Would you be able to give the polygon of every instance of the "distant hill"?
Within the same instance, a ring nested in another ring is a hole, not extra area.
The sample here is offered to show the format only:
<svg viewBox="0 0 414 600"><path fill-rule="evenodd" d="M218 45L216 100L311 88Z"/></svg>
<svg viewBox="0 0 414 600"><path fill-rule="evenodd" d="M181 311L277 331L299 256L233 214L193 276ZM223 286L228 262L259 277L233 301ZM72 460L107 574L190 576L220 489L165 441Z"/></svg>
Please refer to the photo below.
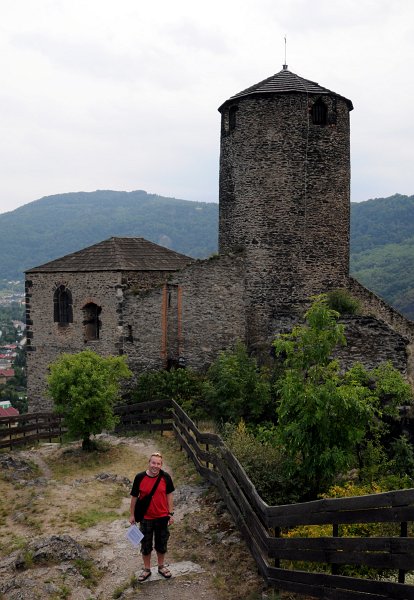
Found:
<svg viewBox="0 0 414 600"><path fill-rule="evenodd" d="M204 258L217 251L218 207L217 203L203 203L163 197L139 190L131 192L105 191L70 193L51 196L34 201L11 212L0 215L0 280L22 279L25 270L114 236L139 236L196 258ZM395 195L388 198L381 198L351 204L351 272L354 277L414 321L414 196Z"/></svg>
<svg viewBox="0 0 414 600"><path fill-rule="evenodd" d="M405 196L397 194L387 198L379 198L359 203L353 203L351 210L351 262L350 267L352 275L364 285L382 297L390 304L409 318L414 320L414 196Z"/></svg>
<svg viewBox="0 0 414 600"><path fill-rule="evenodd" d="M45 197L25 205L11 212L0 215L0 279L22 279L24 271L113 236L131 236L142 237L169 248L196 258L206 257L217 250L218 220L218 204L194 202L148 194L141 190L130 192L100 191L69 193Z"/></svg>

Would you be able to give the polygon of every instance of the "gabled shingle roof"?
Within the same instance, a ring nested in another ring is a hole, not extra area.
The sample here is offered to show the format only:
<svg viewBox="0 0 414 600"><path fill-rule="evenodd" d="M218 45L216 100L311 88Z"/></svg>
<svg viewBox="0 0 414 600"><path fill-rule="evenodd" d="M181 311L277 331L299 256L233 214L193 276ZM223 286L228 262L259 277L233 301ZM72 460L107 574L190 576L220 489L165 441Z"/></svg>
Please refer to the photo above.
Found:
<svg viewBox="0 0 414 600"><path fill-rule="evenodd" d="M0 376L2 377L11 378L9 377L14 377L15 373L14 369L8 368L10 369L0 369Z"/></svg>
<svg viewBox="0 0 414 600"><path fill-rule="evenodd" d="M113 237L109 239L57 259L40 266L30 269L26 273L41 272L79 272L102 271L171 271L177 270L192 262L194 259L161 246L142 238L121 238Z"/></svg>
<svg viewBox="0 0 414 600"><path fill-rule="evenodd" d="M0 417L8 417L17 416L20 414L18 410L13 407L10 407L6 409L0 407Z"/></svg>
<svg viewBox="0 0 414 600"><path fill-rule="evenodd" d="M219 111L228 103L240 98L255 95L264 95L286 93L296 92L312 94L327 94L336 96L344 99L348 103L349 111L353 109L352 102L344 97L328 89L321 86L317 83L303 78L290 71L286 68L264 80L234 95L220 106Z"/></svg>

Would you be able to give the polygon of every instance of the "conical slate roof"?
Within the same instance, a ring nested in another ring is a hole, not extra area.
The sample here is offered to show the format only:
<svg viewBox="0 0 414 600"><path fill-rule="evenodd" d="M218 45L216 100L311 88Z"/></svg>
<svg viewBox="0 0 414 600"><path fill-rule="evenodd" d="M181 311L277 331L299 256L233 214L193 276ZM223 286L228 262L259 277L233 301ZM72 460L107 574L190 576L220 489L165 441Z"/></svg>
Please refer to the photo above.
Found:
<svg viewBox="0 0 414 600"><path fill-rule="evenodd" d="M103 271L174 271L182 268L194 260L187 256L168 249L143 238L121 238L113 237L109 239L57 259L40 266L30 269L26 273L39 272L80 272Z"/></svg>
<svg viewBox="0 0 414 600"><path fill-rule="evenodd" d="M317 83L303 78L290 71L286 67L282 70L266 79L234 95L220 106L219 111L228 103L240 98L256 95L280 94L296 92L310 94L327 94L336 96L344 99L348 103L349 111L353 109L352 102L346 98L328 89L321 86Z"/></svg>

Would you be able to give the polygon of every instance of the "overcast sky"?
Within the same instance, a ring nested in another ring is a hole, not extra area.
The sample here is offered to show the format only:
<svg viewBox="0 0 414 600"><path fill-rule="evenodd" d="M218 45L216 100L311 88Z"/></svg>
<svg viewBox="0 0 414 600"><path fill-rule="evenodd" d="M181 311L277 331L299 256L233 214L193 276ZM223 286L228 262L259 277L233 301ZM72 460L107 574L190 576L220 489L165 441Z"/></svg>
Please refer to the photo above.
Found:
<svg viewBox="0 0 414 600"><path fill-rule="evenodd" d="M289 70L351 99L355 107L351 114L352 201L358 201L395 194L414 195L414 1L405 0L157 0L0 0L0 213L47 195L100 189L137 190L191 200L218 201L219 121L218 106L232 95L281 70L284 59L284 38L286 34Z"/></svg>

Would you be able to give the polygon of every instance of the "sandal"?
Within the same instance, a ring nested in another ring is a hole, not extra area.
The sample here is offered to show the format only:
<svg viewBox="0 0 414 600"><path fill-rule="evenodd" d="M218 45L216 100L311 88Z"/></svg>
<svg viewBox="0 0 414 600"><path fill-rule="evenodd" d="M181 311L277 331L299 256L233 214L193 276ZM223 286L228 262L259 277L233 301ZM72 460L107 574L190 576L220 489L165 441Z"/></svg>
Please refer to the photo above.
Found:
<svg viewBox="0 0 414 600"><path fill-rule="evenodd" d="M159 565L158 568L158 573L167 579L171 578L172 574L168 568L164 565Z"/></svg>
<svg viewBox="0 0 414 600"><path fill-rule="evenodd" d="M139 580L137 581L141 583L148 579L151 575L151 569L147 568L143 568L140 574L137 579Z"/></svg>

